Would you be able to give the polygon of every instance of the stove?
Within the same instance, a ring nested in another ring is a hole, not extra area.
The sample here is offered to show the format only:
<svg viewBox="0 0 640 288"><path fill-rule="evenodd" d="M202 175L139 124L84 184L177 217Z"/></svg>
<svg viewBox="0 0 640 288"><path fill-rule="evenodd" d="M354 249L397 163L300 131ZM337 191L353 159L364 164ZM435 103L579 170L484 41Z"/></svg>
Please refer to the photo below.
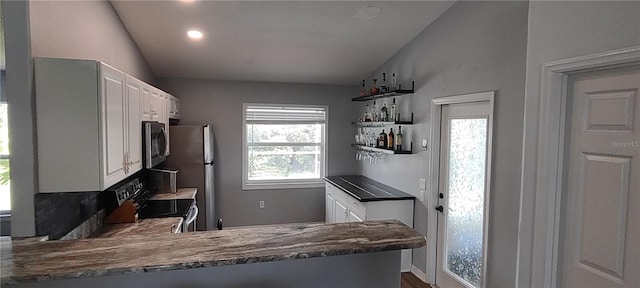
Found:
<svg viewBox="0 0 640 288"><path fill-rule="evenodd" d="M143 184L137 177L109 190L109 197L116 207L128 200L132 200L137 207L138 218L142 219L149 218L176 217L183 217L183 223L182 232L195 231L195 222L198 212L195 200L191 199L157 200L152 200L148 199L154 194L145 188ZM193 225L194 229L188 229Z"/></svg>

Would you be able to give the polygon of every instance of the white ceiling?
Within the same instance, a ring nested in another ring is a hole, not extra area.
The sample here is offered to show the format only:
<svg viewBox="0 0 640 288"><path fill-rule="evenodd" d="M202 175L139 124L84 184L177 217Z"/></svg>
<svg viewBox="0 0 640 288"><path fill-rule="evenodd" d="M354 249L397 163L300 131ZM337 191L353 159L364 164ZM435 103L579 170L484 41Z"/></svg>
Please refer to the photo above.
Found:
<svg viewBox="0 0 640 288"><path fill-rule="evenodd" d="M411 1L369 2L289 1L280 2L262 1L110 1L157 77L197 78L227 80L346 85L357 85L391 57L452 5L454 1ZM188 39L185 32L190 29L198 29L204 33L204 38L198 41Z"/></svg>

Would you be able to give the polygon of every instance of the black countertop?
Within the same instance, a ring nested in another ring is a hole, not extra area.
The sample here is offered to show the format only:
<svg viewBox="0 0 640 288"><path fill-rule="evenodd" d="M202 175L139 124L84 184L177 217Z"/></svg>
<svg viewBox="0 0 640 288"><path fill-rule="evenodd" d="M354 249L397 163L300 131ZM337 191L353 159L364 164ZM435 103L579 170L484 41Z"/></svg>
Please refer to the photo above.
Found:
<svg viewBox="0 0 640 288"><path fill-rule="evenodd" d="M330 176L323 178L328 182L336 186L345 192L362 202L375 201L398 200L413 200L416 198L411 195L361 175L346 175L344 176Z"/></svg>

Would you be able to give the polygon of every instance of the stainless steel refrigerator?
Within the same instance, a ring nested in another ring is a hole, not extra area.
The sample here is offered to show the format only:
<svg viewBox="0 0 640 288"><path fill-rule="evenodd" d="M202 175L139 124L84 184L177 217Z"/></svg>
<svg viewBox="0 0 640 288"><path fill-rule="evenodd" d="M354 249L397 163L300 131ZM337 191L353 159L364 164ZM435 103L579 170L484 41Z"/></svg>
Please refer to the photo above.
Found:
<svg viewBox="0 0 640 288"><path fill-rule="evenodd" d="M177 187L194 187L198 189L196 199L196 203L200 211L196 220L196 226L198 231L207 230L215 230L217 224L215 212L214 169L214 135L212 125L196 126L180 126L170 126L170 146L171 152L165 163L165 167L169 167L173 169L178 169L176 183Z"/></svg>

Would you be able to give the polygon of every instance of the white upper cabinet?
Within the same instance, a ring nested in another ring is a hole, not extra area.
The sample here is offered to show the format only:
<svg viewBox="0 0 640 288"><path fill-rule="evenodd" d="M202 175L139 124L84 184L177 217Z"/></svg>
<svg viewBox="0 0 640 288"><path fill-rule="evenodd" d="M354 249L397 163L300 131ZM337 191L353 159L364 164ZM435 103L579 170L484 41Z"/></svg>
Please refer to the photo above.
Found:
<svg viewBox="0 0 640 288"><path fill-rule="evenodd" d="M168 115L170 119L180 119L180 115L179 110L180 109L179 104L179 99L173 95L167 94L168 96Z"/></svg>
<svg viewBox="0 0 640 288"><path fill-rule="evenodd" d="M127 103L127 130L128 140L124 143L128 143L127 152L126 157L129 171L128 172L129 174L134 173L142 169L142 114L140 113L142 104L142 82L134 77L127 75L126 78L126 90L125 88Z"/></svg>
<svg viewBox="0 0 640 288"><path fill-rule="evenodd" d="M151 89L152 91L153 87L145 83L141 83L141 115L142 121L152 121L153 117L153 113L152 100Z"/></svg>
<svg viewBox="0 0 640 288"><path fill-rule="evenodd" d="M97 61L85 60L42 58L34 58L35 80L39 192L102 191L138 171L142 168L142 121L160 117L160 113L155 114L150 102L152 89L156 89L120 71Z"/></svg>
<svg viewBox="0 0 640 288"><path fill-rule="evenodd" d="M127 124L127 102L125 92L125 74L117 70L105 65L99 65L101 83L98 94L100 101L100 110L102 117L100 122L102 138L102 148L103 174L104 188L116 183L126 177L126 157L127 135L126 131Z"/></svg>
<svg viewBox="0 0 640 288"><path fill-rule="evenodd" d="M174 119L180 119L181 115L180 113L181 105L180 107L180 102L179 98L175 97L174 98Z"/></svg>
<svg viewBox="0 0 640 288"><path fill-rule="evenodd" d="M162 122L164 111L164 107L161 96L160 95L160 90L154 87L150 86L151 93L150 104L151 113L151 117L150 121L153 121Z"/></svg>
<svg viewBox="0 0 640 288"><path fill-rule="evenodd" d="M162 108L163 113L161 115L162 117L160 122L165 124L166 129L165 130L166 143L165 156L169 156L170 154L170 130L168 126L169 126L169 112L170 108L169 97L171 95L164 93L166 92L160 92L159 94L163 109Z"/></svg>

